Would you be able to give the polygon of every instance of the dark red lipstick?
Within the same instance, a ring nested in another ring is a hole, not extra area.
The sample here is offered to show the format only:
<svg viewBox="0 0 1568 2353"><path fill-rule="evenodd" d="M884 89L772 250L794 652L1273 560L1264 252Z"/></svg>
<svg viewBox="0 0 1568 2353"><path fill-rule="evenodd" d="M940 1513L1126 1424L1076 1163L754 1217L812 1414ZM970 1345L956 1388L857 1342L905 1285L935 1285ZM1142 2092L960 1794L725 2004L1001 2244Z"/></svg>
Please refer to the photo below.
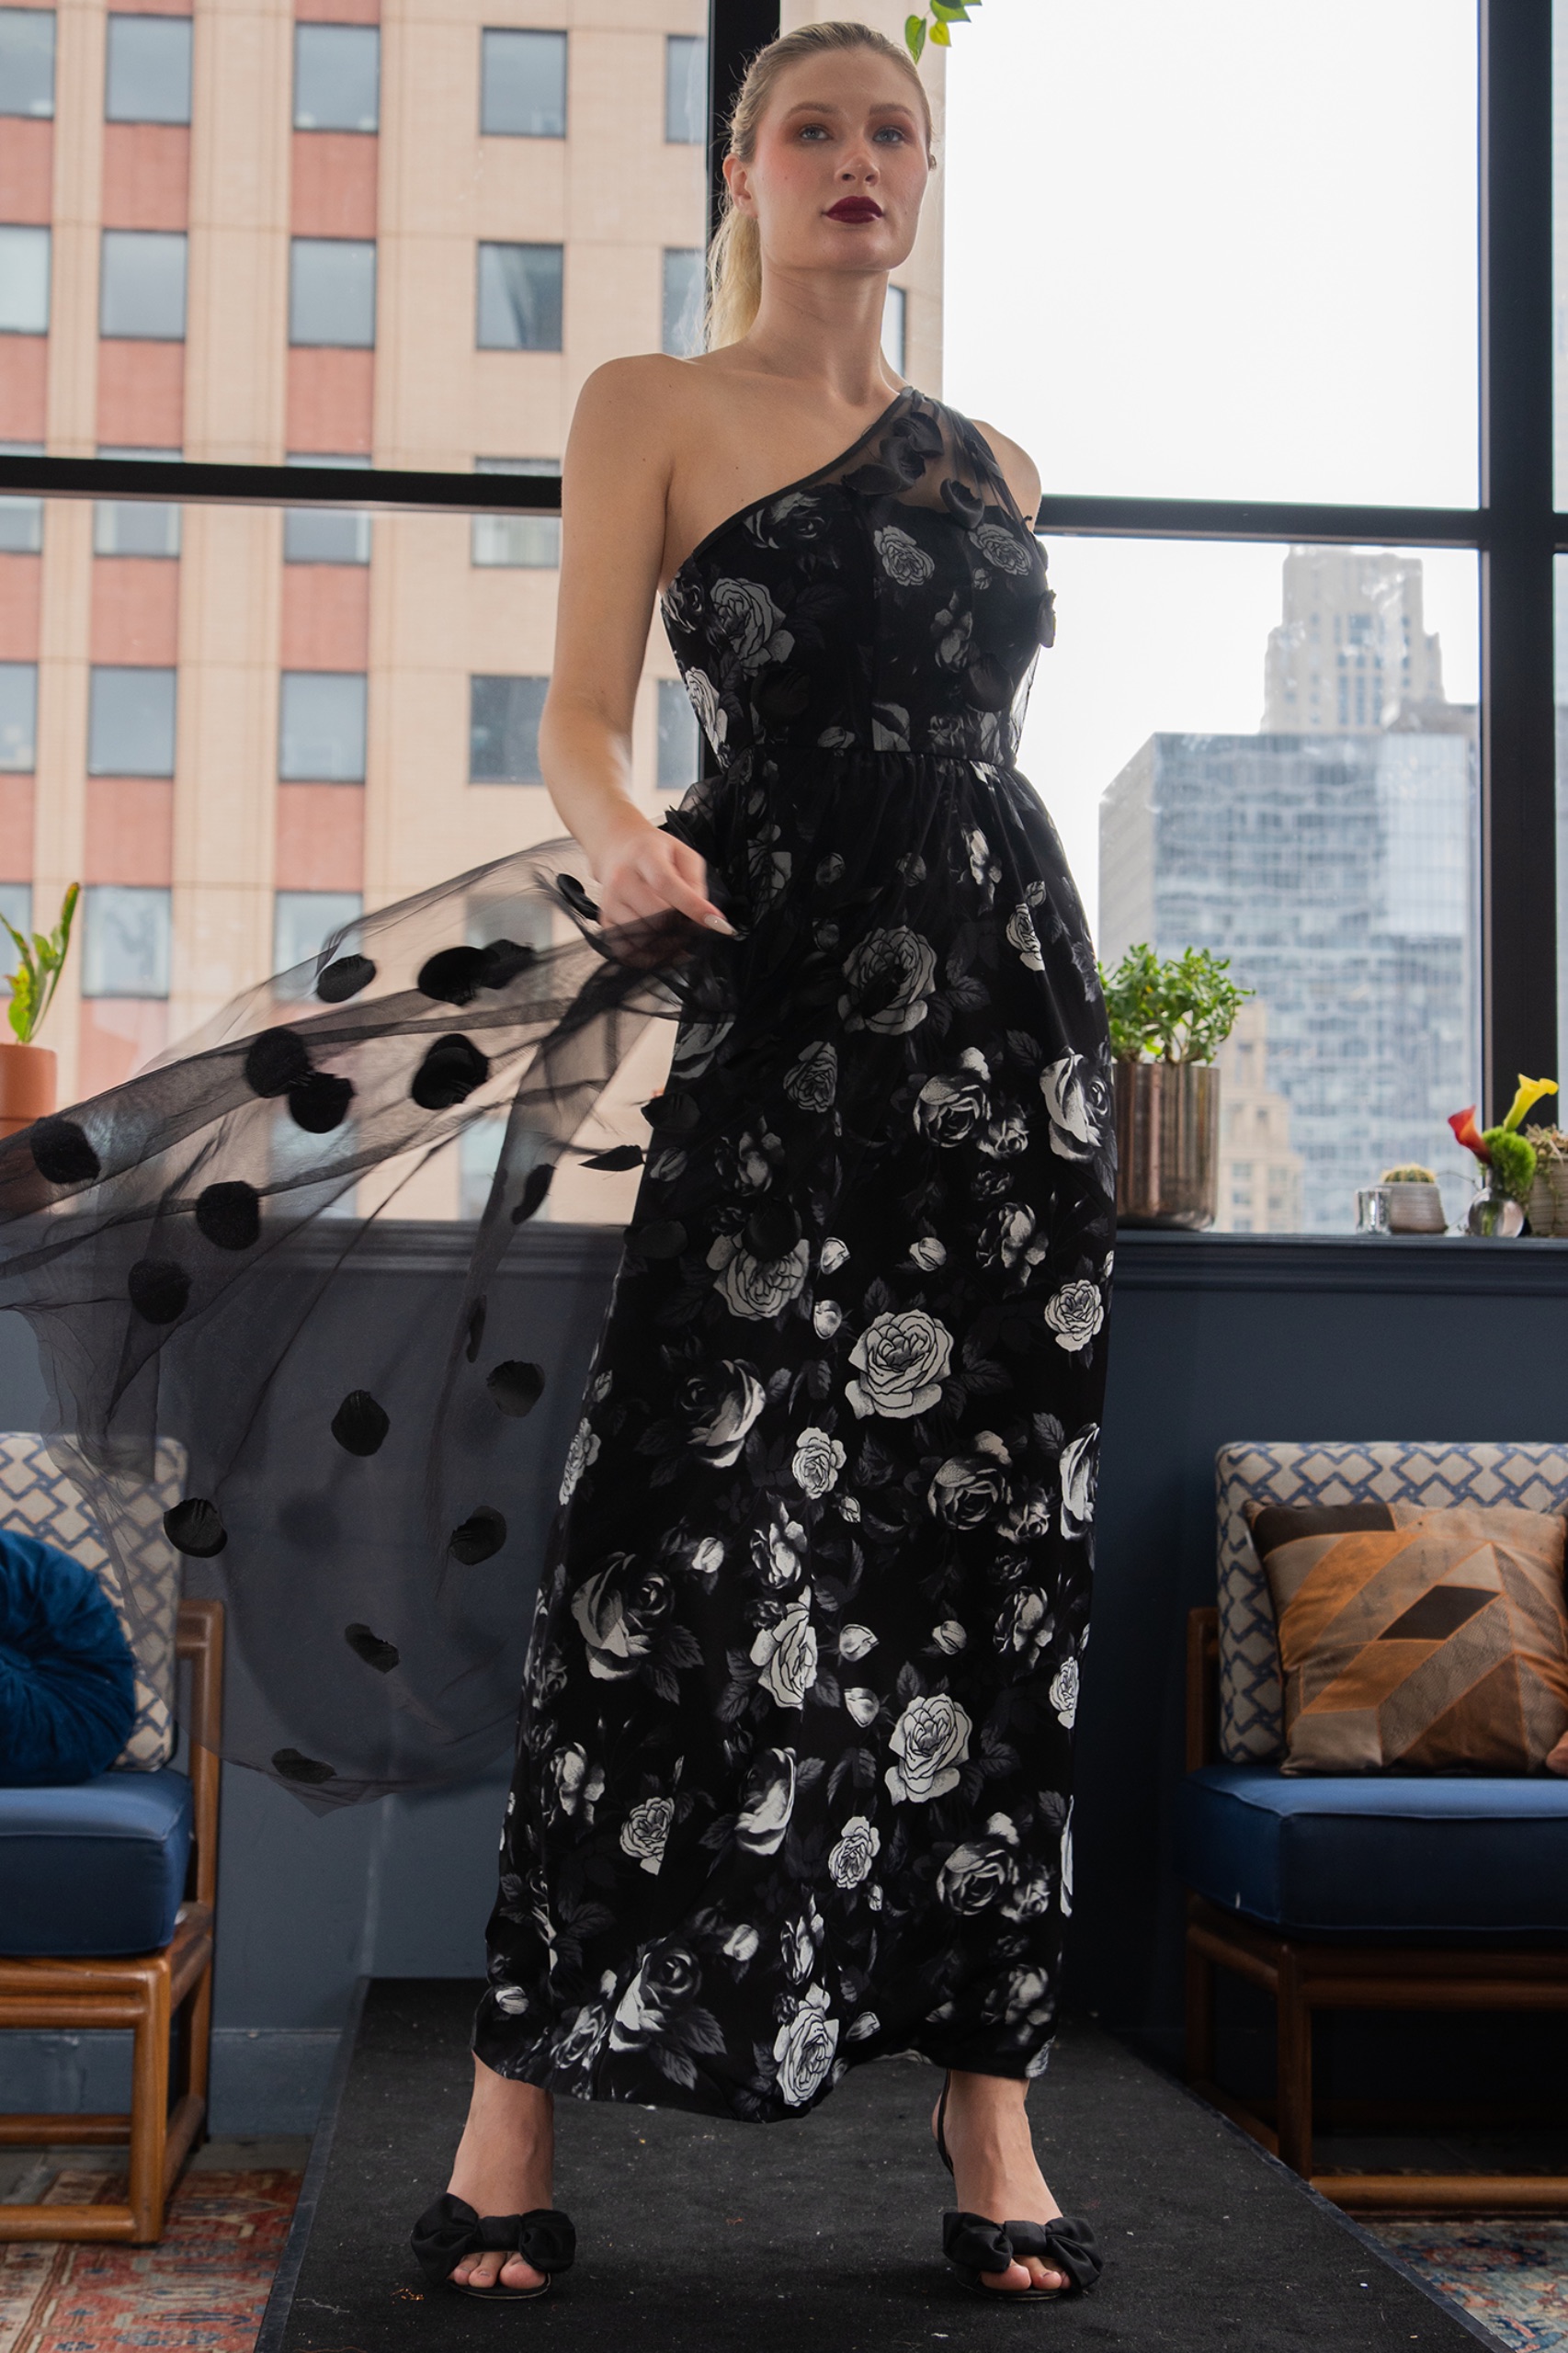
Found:
<svg viewBox="0 0 1568 2353"><path fill-rule="evenodd" d="M851 224L864 223L882 217L882 207L868 196L845 197L828 211L825 217Z"/></svg>

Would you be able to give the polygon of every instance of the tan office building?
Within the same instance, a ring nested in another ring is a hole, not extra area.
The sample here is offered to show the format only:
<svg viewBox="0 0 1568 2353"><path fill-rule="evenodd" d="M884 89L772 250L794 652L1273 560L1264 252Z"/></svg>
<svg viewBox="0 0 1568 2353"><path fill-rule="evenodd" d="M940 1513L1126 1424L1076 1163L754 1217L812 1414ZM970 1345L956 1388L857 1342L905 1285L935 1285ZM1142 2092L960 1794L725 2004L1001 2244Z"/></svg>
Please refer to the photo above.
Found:
<svg viewBox="0 0 1568 2353"><path fill-rule="evenodd" d="M704 228L704 0L60 0L56 8L0 6L0 444L57 455L179 453L188 460L554 471L583 378L617 353L691 347ZM558 525L547 518L0 501L0 908L46 924L72 880L87 886L83 937L49 1027L67 1102L115 1083L266 972L303 958L353 915L562 829L537 777L537 722L551 655ZM695 772L696 737L662 631L654 630L636 718L636 779L651 811ZM940 391L940 223L935 202L889 322L911 380ZM399 1207L449 1216L466 1199L456 1156ZM895 32L903 11L878 0L863 13ZM786 10L786 23L837 11L815 4Z"/></svg>

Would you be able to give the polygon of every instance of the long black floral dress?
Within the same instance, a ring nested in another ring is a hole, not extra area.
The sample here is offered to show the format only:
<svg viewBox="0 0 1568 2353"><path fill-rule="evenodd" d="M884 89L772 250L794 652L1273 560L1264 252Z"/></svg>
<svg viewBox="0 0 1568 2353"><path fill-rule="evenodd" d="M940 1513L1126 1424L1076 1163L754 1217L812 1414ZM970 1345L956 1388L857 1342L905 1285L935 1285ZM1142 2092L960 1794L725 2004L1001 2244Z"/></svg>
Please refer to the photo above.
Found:
<svg viewBox="0 0 1568 2353"><path fill-rule="evenodd" d="M1051 619L1042 556L979 432L910 388L840 460L721 524L684 563L664 602L665 622L720 767L665 822L701 852L734 924L732 1016L682 1020L621 1267L567 1462L532 1636L476 2051L497 2072L578 2096L662 2102L756 2120L803 2113L857 2061L910 2047L946 2065L1025 2077L1046 2064L1071 1889L1070 1742L1087 1622L1116 1192L1108 1030L1083 912L1051 819L1013 766L1023 693Z"/></svg>

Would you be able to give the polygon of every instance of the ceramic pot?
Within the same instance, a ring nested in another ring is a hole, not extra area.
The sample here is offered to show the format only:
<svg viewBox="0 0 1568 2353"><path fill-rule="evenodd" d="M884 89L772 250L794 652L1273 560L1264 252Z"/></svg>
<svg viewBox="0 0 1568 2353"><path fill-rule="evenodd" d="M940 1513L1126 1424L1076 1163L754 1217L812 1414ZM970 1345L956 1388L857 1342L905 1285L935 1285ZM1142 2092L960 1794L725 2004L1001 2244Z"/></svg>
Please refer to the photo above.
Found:
<svg viewBox="0 0 1568 2353"><path fill-rule="evenodd" d="M54 1051L36 1045L9 1042L0 1044L0 1139L10 1136L55 1110L57 1097L57 1060Z"/></svg>
<svg viewBox="0 0 1568 2353"><path fill-rule="evenodd" d="M1568 1238L1568 1160L1551 1158L1540 1154L1527 1208L1530 1231L1533 1235L1552 1238Z"/></svg>
<svg viewBox="0 0 1568 2353"><path fill-rule="evenodd" d="M1119 1225L1198 1229L1210 1227L1217 1214L1220 1126L1220 1074L1216 1064L1118 1060L1114 1065L1118 1164L1117 1214Z"/></svg>

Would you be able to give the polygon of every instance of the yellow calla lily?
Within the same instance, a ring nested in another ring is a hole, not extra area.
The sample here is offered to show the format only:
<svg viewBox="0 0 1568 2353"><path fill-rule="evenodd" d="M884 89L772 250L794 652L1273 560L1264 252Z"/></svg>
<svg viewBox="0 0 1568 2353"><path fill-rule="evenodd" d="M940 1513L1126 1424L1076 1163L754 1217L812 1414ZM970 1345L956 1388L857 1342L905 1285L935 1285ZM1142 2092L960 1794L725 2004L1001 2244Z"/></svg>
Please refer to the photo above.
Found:
<svg viewBox="0 0 1568 2353"><path fill-rule="evenodd" d="M1524 1118L1536 1102L1542 1097L1558 1091L1557 1082L1550 1079L1529 1079L1520 1074L1516 1096L1501 1125L1507 1131L1516 1131Z"/></svg>

